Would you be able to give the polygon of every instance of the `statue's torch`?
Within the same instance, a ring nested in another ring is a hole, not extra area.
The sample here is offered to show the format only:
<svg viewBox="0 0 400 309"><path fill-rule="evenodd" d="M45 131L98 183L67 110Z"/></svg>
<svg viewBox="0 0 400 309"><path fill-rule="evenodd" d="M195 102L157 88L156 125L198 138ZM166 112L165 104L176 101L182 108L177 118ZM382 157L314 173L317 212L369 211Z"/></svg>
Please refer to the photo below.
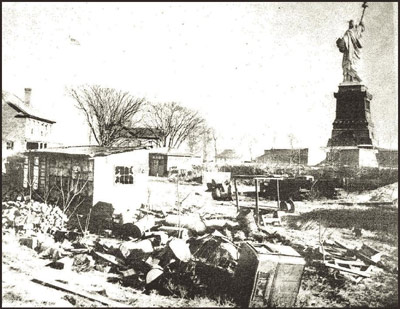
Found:
<svg viewBox="0 0 400 309"><path fill-rule="evenodd" d="M367 3L368 2L364 2L362 5L363 10L362 15L360 21L361 24L364 16L365 10L368 6Z"/></svg>

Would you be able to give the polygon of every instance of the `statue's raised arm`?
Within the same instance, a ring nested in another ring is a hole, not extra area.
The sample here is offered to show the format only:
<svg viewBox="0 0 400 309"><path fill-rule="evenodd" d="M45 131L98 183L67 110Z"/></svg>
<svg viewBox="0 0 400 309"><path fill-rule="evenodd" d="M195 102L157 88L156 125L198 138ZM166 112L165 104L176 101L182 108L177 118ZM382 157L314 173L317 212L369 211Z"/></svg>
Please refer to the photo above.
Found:
<svg viewBox="0 0 400 309"><path fill-rule="evenodd" d="M355 25L353 20L349 20L349 29L345 33L342 38L338 39L336 42L339 51L343 53L343 59L342 63L343 73L343 82L361 82L361 78L359 76L357 72L357 64L359 60L362 46L362 33L366 29L362 20L364 15L365 10L367 6L365 1L363 5L364 10L363 11L359 25Z"/></svg>

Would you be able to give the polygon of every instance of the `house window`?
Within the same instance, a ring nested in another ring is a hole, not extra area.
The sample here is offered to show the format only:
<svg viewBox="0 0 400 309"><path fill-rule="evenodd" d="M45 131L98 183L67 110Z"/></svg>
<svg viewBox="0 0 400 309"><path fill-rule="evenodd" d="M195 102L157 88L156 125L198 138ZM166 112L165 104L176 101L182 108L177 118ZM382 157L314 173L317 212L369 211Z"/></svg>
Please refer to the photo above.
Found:
<svg viewBox="0 0 400 309"><path fill-rule="evenodd" d="M130 167L118 166L116 167L115 168L115 183L128 184L133 184L133 167Z"/></svg>
<svg viewBox="0 0 400 309"><path fill-rule="evenodd" d="M31 142L27 142L26 146L27 150L35 149L39 149L39 143Z"/></svg>
<svg viewBox="0 0 400 309"><path fill-rule="evenodd" d="M8 141L7 140L6 149L13 150L14 148L14 142L12 141Z"/></svg>

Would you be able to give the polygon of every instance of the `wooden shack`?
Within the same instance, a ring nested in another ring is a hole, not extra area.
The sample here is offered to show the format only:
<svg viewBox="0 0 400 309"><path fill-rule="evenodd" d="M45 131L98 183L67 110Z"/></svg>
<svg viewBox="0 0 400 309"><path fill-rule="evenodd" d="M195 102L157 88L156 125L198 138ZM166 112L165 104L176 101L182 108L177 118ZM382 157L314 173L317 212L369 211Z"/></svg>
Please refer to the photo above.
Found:
<svg viewBox="0 0 400 309"><path fill-rule="evenodd" d="M72 188L71 194L78 192L94 205L98 202L103 202L112 204L116 212L123 212L130 209L139 207L146 200L148 169L148 156L149 150L145 148L132 148L89 146L80 146L76 147L64 147L25 151L25 158L22 183L25 188L30 188L41 197L50 195L50 199L60 198L60 196L52 193L56 189L63 188L67 191Z"/></svg>

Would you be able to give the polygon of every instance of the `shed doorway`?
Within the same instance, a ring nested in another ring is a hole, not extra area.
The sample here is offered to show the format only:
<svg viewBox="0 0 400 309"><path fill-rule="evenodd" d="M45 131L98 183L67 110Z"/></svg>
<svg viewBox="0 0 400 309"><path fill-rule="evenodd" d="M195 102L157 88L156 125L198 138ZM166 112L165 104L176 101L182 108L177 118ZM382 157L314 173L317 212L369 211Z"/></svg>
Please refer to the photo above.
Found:
<svg viewBox="0 0 400 309"><path fill-rule="evenodd" d="M154 176L161 177L165 176L166 168L166 164L164 156L152 156L150 162L150 176Z"/></svg>

